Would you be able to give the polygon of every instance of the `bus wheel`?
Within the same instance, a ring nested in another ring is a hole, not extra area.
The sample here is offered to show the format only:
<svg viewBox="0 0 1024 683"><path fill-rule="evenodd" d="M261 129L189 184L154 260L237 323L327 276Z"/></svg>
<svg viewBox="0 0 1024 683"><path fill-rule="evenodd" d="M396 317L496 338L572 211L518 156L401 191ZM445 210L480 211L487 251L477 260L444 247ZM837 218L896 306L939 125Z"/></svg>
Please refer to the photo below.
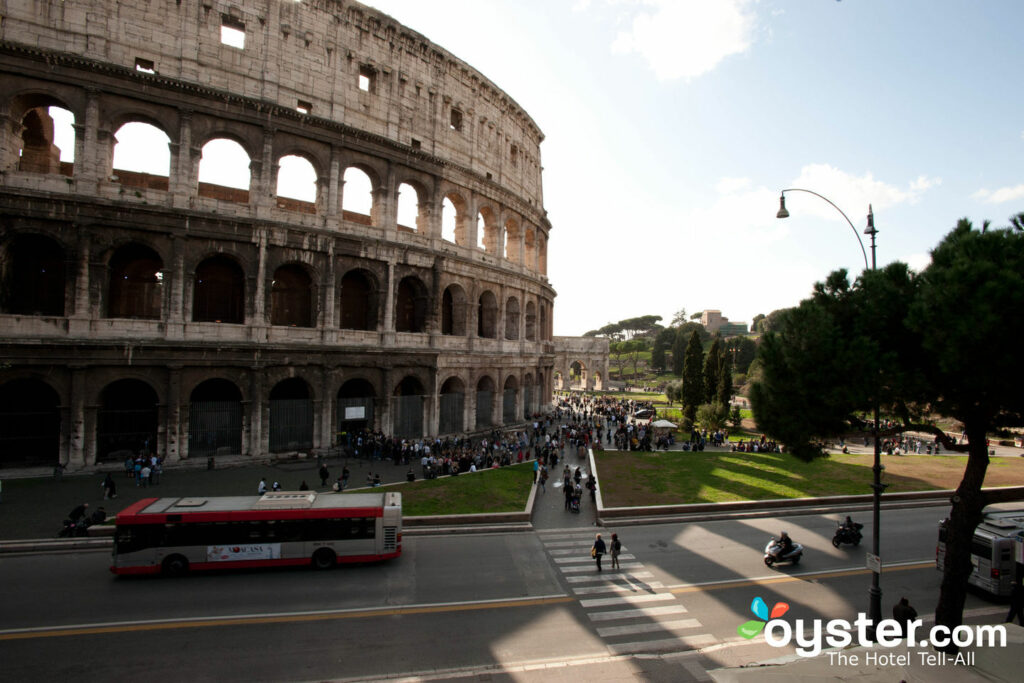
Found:
<svg viewBox="0 0 1024 683"><path fill-rule="evenodd" d="M335 565L336 557L335 553L331 550L326 548L320 548L312 555L312 565L315 569L324 570L331 568Z"/></svg>
<svg viewBox="0 0 1024 683"><path fill-rule="evenodd" d="M189 568L189 564L187 559L180 555L171 555L164 559L162 563L162 570L165 575L172 576L181 576L187 573Z"/></svg>

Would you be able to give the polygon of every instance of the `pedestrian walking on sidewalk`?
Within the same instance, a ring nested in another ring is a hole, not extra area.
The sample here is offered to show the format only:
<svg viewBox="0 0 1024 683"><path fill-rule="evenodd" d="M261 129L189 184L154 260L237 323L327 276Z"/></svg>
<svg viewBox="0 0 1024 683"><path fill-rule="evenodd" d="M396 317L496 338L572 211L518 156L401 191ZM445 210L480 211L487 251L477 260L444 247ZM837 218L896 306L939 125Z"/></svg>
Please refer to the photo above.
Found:
<svg viewBox="0 0 1024 683"><path fill-rule="evenodd" d="M1010 624L1016 618L1021 625L1024 626L1024 587L1020 578L1014 582L1010 602L1010 609L1005 621Z"/></svg>
<svg viewBox="0 0 1024 683"><path fill-rule="evenodd" d="M614 570L620 570L619 559L619 555L621 551L621 543L616 533L612 533L610 552L612 563L611 568Z"/></svg>
<svg viewBox="0 0 1024 683"><path fill-rule="evenodd" d="M321 485L322 487L327 485L327 481L330 475L329 471L326 465L321 465L318 472L321 479Z"/></svg>

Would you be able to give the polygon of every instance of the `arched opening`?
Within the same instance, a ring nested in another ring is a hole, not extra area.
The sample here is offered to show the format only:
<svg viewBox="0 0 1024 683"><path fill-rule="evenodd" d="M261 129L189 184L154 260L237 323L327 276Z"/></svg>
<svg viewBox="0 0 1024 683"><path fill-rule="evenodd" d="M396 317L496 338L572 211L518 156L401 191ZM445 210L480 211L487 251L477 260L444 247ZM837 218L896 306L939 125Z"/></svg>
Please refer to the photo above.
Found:
<svg viewBox="0 0 1024 683"><path fill-rule="evenodd" d="M522 263L522 258L520 243L521 233L519 224L514 219L510 219L505 223L503 254L506 259L515 263Z"/></svg>
<svg viewBox="0 0 1024 683"><path fill-rule="evenodd" d="M510 424L517 421L517 405L518 383L517 379L513 376L507 377L504 385L502 401L502 420L503 424Z"/></svg>
<svg viewBox="0 0 1024 683"><path fill-rule="evenodd" d="M414 233L418 232L422 222L420 208L421 204L417 188L408 183L403 183L398 186L397 209L397 227L399 231Z"/></svg>
<svg viewBox="0 0 1024 683"><path fill-rule="evenodd" d="M373 186L370 176L363 170L355 166L346 168L343 177L343 188L342 207L344 220L367 225L373 225L374 205Z"/></svg>
<svg viewBox="0 0 1024 683"><path fill-rule="evenodd" d="M407 276L401 280L398 287L395 308L395 328L397 332L411 332L420 333L426 331L426 320L428 297L426 288L420 279L414 276Z"/></svg>
<svg viewBox="0 0 1024 683"><path fill-rule="evenodd" d="M513 297L509 297L506 302L505 321L505 339L510 340L515 340L519 339L520 310L518 298Z"/></svg>
<svg viewBox="0 0 1024 683"><path fill-rule="evenodd" d="M18 171L73 176L75 139L74 122L74 113L61 107L41 105L27 110L21 120L22 128L18 161Z"/></svg>
<svg viewBox="0 0 1024 683"><path fill-rule="evenodd" d="M493 425L493 416L495 392L495 385L492 379L488 376L484 376L478 381L476 389L476 428L480 429L489 427Z"/></svg>
<svg viewBox="0 0 1024 683"><path fill-rule="evenodd" d="M169 189L170 157L170 139L164 131L154 125L138 121L134 121L122 125L115 134L112 164L114 177L122 186L165 191Z"/></svg>
<svg viewBox="0 0 1024 683"><path fill-rule="evenodd" d="M500 232L495 214L489 207L484 207L480 209L477 219L477 247L492 255L500 256L499 232Z"/></svg>
<svg viewBox="0 0 1024 683"><path fill-rule="evenodd" d="M245 149L236 141L224 138L218 138L208 142L203 146L198 173L198 196L239 203L248 203L251 178L250 164L251 160Z"/></svg>
<svg viewBox="0 0 1024 683"><path fill-rule="evenodd" d="M216 255L205 260L197 266L194 278L193 305L193 321L238 324L244 323L245 278L242 269L232 258L222 255Z"/></svg>
<svg viewBox="0 0 1024 683"><path fill-rule="evenodd" d="M57 242L45 236L32 234L20 234L13 236L0 246L0 312L19 315L63 316L65 311L65 253Z"/></svg>
<svg viewBox="0 0 1024 683"><path fill-rule="evenodd" d="M364 379L352 379L344 383L339 390L337 396L337 428L336 443L341 443L342 434L366 430L372 430L374 426L374 404L376 393L371 383Z"/></svg>
<svg viewBox="0 0 1024 683"><path fill-rule="evenodd" d="M102 392L97 419L97 462L115 462L124 460L127 456L141 453L155 453L157 449L158 399L156 392L145 382L135 379L123 379L110 383Z"/></svg>
<svg viewBox="0 0 1024 683"><path fill-rule="evenodd" d="M308 273L298 265L291 264L280 267L275 271L271 289L271 325L301 327L310 327L314 326L312 311L313 298L312 281Z"/></svg>
<svg viewBox="0 0 1024 683"><path fill-rule="evenodd" d="M190 397L189 416L189 456L195 458L214 455L242 454L243 423L242 394L234 383L224 379L217 378L204 381L193 390Z"/></svg>
<svg viewBox="0 0 1024 683"><path fill-rule="evenodd" d="M526 305L525 322L525 336L528 341L537 341L536 330L536 304L532 301L528 301Z"/></svg>
<svg viewBox="0 0 1024 683"><path fill-rule="evenodd" d="M109 280L106 318L120 318L161 319L162 309L164 272L162 260L151 248L138 244L131 244L120 247L112 256L109 263Z"/></svg>
<svg viewBox="0 0 1024 683"><path fill-rule="evenodd" d="M490 290L486 290L480 296L478 300L478 325L477 336L483 338L497 338L497 325L498 309L496 297Z"/></svg>
<svg viewBox="0 0 1024 683"><path fill-rule="evenodd" d="M59 396L48 384L36 379L15 379L0 386L0 467L51 466L59 461L59 445L61 426Z"/></svg>
<svg viewBox="0 0 1024 683"><path fill-rule="evenodd" d="M308 159L295 155L290 155L279 158L276 191L276 202L278 207L286 210L312 214L316 214L317 186L317 174L312 164Z"/></svg>
<svg viewBox="0 0 1024 683"><path fill-rule="evenodd" d="M565 385L563 376L561 372L555 371L553 378L553 384L554 390L558 391L565 390Z"/></svg>
<svg viewBox="0 0 1024 683"><path fill-rule="evenodd" d="M311 448L313 443L313 403L308 386L304 380L293 377L280 382L272 389L269 399L270 414L269 447L271 452L291 451Z"/></svg>
<svg viewBox="0 0 1024 683"><path fill-rule="evenodd" d="M460 433L464 430L465 384L458 377L452 377L445 381L440 390L440 400L439 433L444 434L455 434Z"/></svg>
<svg viewBox="0 0 1024 683"><path fill-rule="evenodd" d="M577 360L572 363L569 370L569 388L573 390L580 390L586 388L587 375L587 371L585 366L582 362Z"/></svg>
<svg viewBox="0 0 1024 683"><path fill-rule="evenodd" d="M401 438L420 438L423 434L423 412L425 397L425 392L422 384L416 377L408 376L400 382L393 393L394 419L394 435Z"/></svg>
<svg viewBox="0 0 1024 683"><path fill-rule="evenodd" d="M455 194L444 196L442 203L442 238L447 241L462 246L467 246L467 226L466 203L461 197Z"/></svg>
<svg viewBox="0 0 1024 683"><path fill-rule="evenodd" d="M376 306L376 294L370 278L363 272L358 270L353 270L346 273L341 280L340 305L340 328L356 330L375 330L377 325Z"/></svg>
<svg viewBox="0 0 1024 683"><path fill-rule="evenodd" d="M453 284L446 288L442 297L442 335L466 336L466 298L464 290L459 286Z"/></svg>

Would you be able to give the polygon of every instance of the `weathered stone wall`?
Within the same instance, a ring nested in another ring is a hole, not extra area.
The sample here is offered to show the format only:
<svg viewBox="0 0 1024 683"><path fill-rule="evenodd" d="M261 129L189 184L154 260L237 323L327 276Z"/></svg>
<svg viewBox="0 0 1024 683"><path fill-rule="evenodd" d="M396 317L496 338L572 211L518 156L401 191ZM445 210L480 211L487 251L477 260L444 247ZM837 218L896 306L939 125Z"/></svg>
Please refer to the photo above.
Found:
<svg viewBox="0 0 1024 683"><path fill-rule="evenodd" d="M609 340L605 338L591 337L569 337L553 336L555 355L553 370L556 376L554 383L555 389L562 390L578 389L590 391L608 389ZM575 362L583 370L574 381L570 380L570 370Z"/></svg>
<svg viewBox="0 0 1024 683"><path fill-rule="evenodd" d="M549 403L553 374L552 309L555 294L546 277L546 246L550 228L542 202L538 128L516 103L468 65L383 14L355 2L251 0L239 3L76 0L7 0L0 30L0 428L23 432L3 442L0 465L64 462L73 468L92 467L120 443L144 443L173 462L190 456L224 418L240 444L214 448L255 456L335 445L348 404L365 400L370 427L411 436L428 436L516 423ZM113 170L114 132L133 120L154 125L169 137L170 171L166 177ZM250 157L251 186L241 190L197 181L202 145L219 137L238 141ZM317 172L317 200L305 203L274 195L279 161L285 154L303 156ZM74 114L74 163L57 163L46 124L29 117L54 105ZM353 166L367 172L374 189L370 216L343 210L344 172ZM417 225L397 225L398 187L405 182L417 190ZM456 206L460 228L453 243L441 237L441 202L447 197ZM224 23L245 29L243 50L219 42ZM232 319L221 320L202 307L205 296L220 297ZM360 288L358 326L349 321L353 277ZM202 275L212 262L226 279L210 290ZM36 424L59 424L59 437L31 432ZM477 215L485 217L484 249L478 248ZM287 418L297 435L293 441L280 431ZM149 434L128 434L131 419ZM196 434L199 414L210 423ZM360 74L372 83L360 90Z"/></svg>

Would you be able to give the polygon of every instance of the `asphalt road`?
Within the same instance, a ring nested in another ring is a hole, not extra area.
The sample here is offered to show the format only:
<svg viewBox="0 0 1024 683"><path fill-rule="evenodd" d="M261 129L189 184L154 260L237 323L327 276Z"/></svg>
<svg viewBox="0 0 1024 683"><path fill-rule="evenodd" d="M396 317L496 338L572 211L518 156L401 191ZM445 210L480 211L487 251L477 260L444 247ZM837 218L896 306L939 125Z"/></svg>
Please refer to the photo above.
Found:
<svg viewBox="0 0 1024 683"><path fill-rule="evenodd" d="M748 619L753 598L790 604L790 618L853 618L866 608L870 575L863 566L870 524L861 547L834 549L829 541L839 514L621 527L623 572L597 574L588 553L594 530L575 529L526 533L405 537L403 557L389 563L323 572L296 570L199 574L179 579L117 579L107 571L109 556L99 552L0 557L0 658L4 680L121 681L143 676L149 681L291 681L376 678L401 674L427 679L491 676L519 669L517 680L599 679L635 655L656 654L639 677L648 680L705 680L704 667L775 657L785 653L739 637L735 628ZM937 523L943 507L883 511L884 616L899 597L907 596L923 616L935 610L940 576L933 566ZM768 536L784 528L808 549L800 566L765 568L761 552ZM973 595L968 597L968 609L992 605ZM551 678L554 663L565 677Z"/></svg>

